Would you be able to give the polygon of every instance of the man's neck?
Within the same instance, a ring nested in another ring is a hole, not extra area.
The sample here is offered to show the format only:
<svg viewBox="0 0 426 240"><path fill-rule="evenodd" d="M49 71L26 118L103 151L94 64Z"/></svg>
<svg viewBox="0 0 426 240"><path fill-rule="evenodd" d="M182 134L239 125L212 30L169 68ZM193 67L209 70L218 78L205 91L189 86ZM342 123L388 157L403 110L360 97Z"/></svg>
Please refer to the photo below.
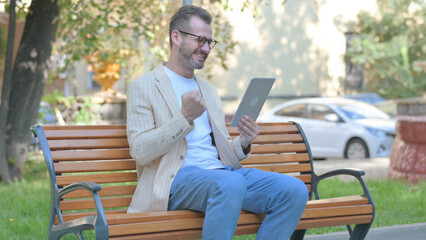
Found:
<svg viewBox="0 0 426 240"><path fill-rule="evenodd" d="M194 70L188 69L184 68L186 67L181 66L176 62L170 59L170 61L165 64L166 67L182 77L190 79L194 77Z"/></svg>

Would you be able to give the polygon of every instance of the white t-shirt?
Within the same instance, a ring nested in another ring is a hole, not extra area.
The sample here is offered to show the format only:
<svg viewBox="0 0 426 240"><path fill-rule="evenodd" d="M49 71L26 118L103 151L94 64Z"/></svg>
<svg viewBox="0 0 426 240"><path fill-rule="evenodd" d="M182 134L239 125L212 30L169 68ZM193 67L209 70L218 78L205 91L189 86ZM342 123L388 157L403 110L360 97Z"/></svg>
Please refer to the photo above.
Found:
<svg viewBox="0 0 426 240"><path fill-rule="evenodd" d="M207 111L193 121L195 129L185 136L188 144L188 149L182 168L193 166L197 166L204 169L209 169L224 168L221 162L218 158L218 153L216 147L212 143L212 139L211 135L212 131L210 125ZM164 67L169 78L178 101L180 108L182 108L182 100L181 95L191 90L198 89L199 88L194 78L190 79L182 77L166 67Z"/></svg>

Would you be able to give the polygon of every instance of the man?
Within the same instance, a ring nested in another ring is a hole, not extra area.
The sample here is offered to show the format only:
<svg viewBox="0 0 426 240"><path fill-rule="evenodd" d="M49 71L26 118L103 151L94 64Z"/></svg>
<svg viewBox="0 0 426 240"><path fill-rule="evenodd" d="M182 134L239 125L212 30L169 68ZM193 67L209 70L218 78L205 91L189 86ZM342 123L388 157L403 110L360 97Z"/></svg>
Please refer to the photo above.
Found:
<svg viewBox="0 0 426 240"><path fill-rule="evenodd" d="M281 174L267 172L256 169L243 169L238 161L247 157L251 150L251 143L258 134L259 126L249 117L242 118L237 126L240 136L232 140L226 128L225 118L220 99L215 88L205 81L194 75L194 70L203 68L205 60L216 43L212 38L211 17L209 13L201 8L193 6L183 6L172 17L169 28L171 52L169 61L131 83L128 90L127 132L132 156L136 160L138 175L138 183L128 213L188 209L206 213L203 225L203 239L232 239L242 209L257 213L267 213L257 235L257 239L288 239L294 230L305 207L308 197L306 186L299 179Z"/></svg>

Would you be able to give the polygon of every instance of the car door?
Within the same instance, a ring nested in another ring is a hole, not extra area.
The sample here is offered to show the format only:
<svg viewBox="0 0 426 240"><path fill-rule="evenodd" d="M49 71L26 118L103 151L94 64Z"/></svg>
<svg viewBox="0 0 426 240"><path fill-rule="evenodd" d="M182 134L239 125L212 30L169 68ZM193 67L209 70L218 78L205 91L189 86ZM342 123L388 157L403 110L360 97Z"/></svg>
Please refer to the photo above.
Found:
<svg viewBox="0 0 426 240"><path fill-rule="evenodd" d="M310 103L307 108L308 116L305 122L306 129L305 134L306 134L314 157L343 157L344 148L347 137L346 135L348 126L339 116L339 115L328 106L324 104L320 104ZM334 114L334 119L330 121L330 118Z"/></svg>
<svg viewBox="0 0 426 240"><path fill-rule="evenodd" d="M294 121L302 125L302 128L304 124L304 120L306 120L307 116L307 104L296 104L294 105L287 106L281 109L274 113L273 120L273 121L278 122Z"/></svg>

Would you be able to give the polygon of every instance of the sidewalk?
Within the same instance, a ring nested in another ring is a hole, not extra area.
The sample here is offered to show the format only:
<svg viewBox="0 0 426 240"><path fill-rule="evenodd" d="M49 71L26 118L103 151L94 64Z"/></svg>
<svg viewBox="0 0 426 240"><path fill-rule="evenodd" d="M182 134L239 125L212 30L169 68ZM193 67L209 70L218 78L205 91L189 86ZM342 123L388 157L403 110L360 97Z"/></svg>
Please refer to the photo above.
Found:
<svg viewBox="0 0 426 240"><path fill-rule="evenodd" d="M346 168L356 168L364 170L366 174L363 177L363 179L382 179L387 178L387 172L389 164L389 158L373 158L371 159L354 160L342 159L337 159L315 160L314 163L314 169L316 174L318 175L332 170ZM394 226L371 228L365 239L368 240L419 240L426 239L426 223L415 223L417 224L398 225ZM340 232L317 235L306 235L304 239L315 240L345 240L349 239L349 235L347 231ZM343 180L350 180L355 178L346 176L344 177L339 177Z"/></svg>
<svg viewBox="0 0 426 240"><path fill-rule="evenodd" d="M413 224L401 225L385 227L371 228L366 237L365 240L421 240L426 238L426 223L417 223ZM349 239L348 232L335 232L337 233L332 233L317 235L306 235L304 239L309 240L345 240Z"/></svg>
<svg viewBox="0 0 426 240"><path fill-rule="evenodd" d="M365 171L366 174L362 177L365 179L383 179L387 177L387 173L389 164L389 158L372 158L370 159L351 160L345 159L334 159L318 160L314 160L314 170L317 175L333 170L337 169L348 168L357 168ZM343 180L349 180L354 178L350 176L339 177Z"/></svg>

